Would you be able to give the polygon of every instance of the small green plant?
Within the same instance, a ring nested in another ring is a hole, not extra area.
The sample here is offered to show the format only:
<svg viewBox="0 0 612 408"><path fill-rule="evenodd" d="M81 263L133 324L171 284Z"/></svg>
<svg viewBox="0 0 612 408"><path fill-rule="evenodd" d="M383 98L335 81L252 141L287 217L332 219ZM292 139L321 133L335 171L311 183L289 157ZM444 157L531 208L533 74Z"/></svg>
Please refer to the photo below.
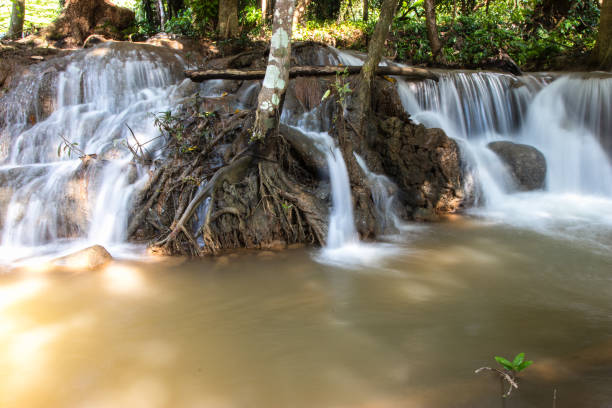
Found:
<svg viewBox="0 0 612 408"><path fill-rule="evenodd" d="M505 407L505 401L510 395L513 389L518 389L518 384L517 377L518 373L522 371L534 363L530 360L525 360L525 353L518 353L512 361L500 356L495 356L494 359L504 368L501 370L497 368L486 367L482 367L476 370L475 373L479 373L483 371L490 371L498 375L500 380L501 397L502 401L502 407ZM508 390L505 389L506 382L508 385Z"/></svg>
<svg viewBox="0 0 612 408"><path fill-rule="evenodd" d="M352 91L349 84L347 80L348 76L348 70L345 68L341 73L337 73L335 82L332 85L333 89L338 96L338 102L344 110L346 103L346 98ZM327 99L331 94L332 89L328 89L324 94L321 100L323 101Z"/></svg>
<svg viewBox="0 0 612 408"><path fill-rule="evenodd" d="M533 364L533 361L529 360L525 360L525 353L520 353L515 356L512 362L504 358L499 356L495 356L494 359L507 370L512 372L516 375L521 371Z"/></svg>
<svg viewBox="0 0 612 408"><path fill-rule="evenodd" d="M61 157L62 153L67 154L67 158L71 158L72 152L76 152L80 156L85 156L85 153L79 148L79 144L76 142L72 142L68 140L62 135L60 134L62 140L58 146L57 153L58 157Z"/></svg>

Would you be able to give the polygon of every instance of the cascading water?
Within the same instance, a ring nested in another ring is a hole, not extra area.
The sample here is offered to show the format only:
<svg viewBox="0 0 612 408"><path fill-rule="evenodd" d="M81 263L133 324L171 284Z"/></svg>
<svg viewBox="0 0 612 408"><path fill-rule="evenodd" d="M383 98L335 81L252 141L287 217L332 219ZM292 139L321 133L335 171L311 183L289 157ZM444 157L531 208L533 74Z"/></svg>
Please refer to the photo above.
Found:
<svg viewBox="0 0 612 408"><path fill-rule="evenodd" d="M107 43L91 49L75 52L71 56L39 64L33 67L31 75L24 76L4 100L5 120L0 129L2 166L0 172L5 200L0 200L4 220L0 258L5 262L50 252L55 253L93 244L100 244L113 247L124 243L132 195L142 187L148 177L145 169L131 161L132 155L126 145L143 144L151 159L159 158L163 144L151 114L169 111L187 95L195 91L194 84L187 80L181 81L185 64L178 54L159 47L119 43ZM97 156L79 160L82 154Z"/></svg>
<svg viewBox="0 0 612 408"><path fill-rule="evenodd" d="M317 258L321 262L345 268L351 268L376 264L382 259L396 252L396 247L386 244L367 244L360 241L355 226L355 222L353 214L353 205L349 177L345 162L341 151L327 132L308 131L300 127L299 131L312 140L316 148L325 156L329 172L332 204L330 215L326 246Z"/></svg>
<svg viewBox="0 0 612 408"><path fill-rule="evenodd" d="M397 232L405 228L404 224L397 215L394 207L395 201L395 194L397 191L397 186L388 177L370 171L364 159L356 153L354 153L355 158L365 175L368 181L379 222L381 223L380 227L383 232L393 229Z"/></svg>
<svg viewBox="0 0 612 408"><path fill-rule="evenodd" d="M480 207L474 211L489 218L547 233L586 240L610 248L609 232L612 225L612 168L610 161L612 138L612 78L565 76L558 78L530 75L517 79L509 75L490 73L465 73L442 73L438 85L432 81L409 83L399 80L398 87L403 105L414 121L430 127L439 127L460 143L465 161L477 185L475 189ZM507 169L493 152L486 147L490 141L509 140L534 146L545 155L548 169L545 191L520 193L513 189Z"/></svg>

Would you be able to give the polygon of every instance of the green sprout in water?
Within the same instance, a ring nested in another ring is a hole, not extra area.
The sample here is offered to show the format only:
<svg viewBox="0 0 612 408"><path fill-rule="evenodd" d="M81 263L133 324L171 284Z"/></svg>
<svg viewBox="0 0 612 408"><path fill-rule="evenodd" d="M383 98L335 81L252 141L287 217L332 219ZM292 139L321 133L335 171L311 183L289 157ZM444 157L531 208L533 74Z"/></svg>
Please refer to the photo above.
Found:
<svg viewBox="0 0 612 408"><path fill-rule="evenodd" d="M518 353L512 361L500 356L495 356L494 359L503 367L503 371L497 368L486 367L482 367L476 370L475 373L479 373L486 370L494 373L498 375L500 379L501 390L502 406L505 406L505 401L510 395L513 389L518 389L517 377L518 373L522 371L534 363L530 360L525 360L525 353ZM505 389L505 383L508 383L508 390Z"/></svg>
<svg viewBox="0 0 612 408"><path fill-rule="evenodd" d="M525 353L518 353L512 362L504 358L499 356L495 356L494 359L507 370L513 372L515 376L519 372L523 370L534 363L530 360L525 360Z"/></svg>

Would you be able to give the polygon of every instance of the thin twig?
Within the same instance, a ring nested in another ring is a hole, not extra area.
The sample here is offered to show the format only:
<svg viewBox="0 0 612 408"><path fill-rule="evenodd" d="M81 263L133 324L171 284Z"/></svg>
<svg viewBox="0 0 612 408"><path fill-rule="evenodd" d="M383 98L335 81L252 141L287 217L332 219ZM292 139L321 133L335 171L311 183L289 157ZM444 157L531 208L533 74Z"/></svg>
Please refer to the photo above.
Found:
<svg viewBox="0 0 612 408"><path fill-rule="evenodd" d="M518 386L513 377L511 376L506 372L495 368L487 367L482 367L474 371L477 374L485 370L493 371L495 372L503 378L509 383L509 388L508 390L505 394L501 395L505 398L510 396L513 387L517 389L518 389Z"/></svg>

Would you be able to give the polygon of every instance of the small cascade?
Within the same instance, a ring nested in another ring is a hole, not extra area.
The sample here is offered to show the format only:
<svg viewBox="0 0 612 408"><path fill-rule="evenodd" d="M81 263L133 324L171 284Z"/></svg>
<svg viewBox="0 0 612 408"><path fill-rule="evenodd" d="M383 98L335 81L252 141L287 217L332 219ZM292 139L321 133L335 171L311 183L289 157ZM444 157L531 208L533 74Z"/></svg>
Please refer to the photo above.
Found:
<svg viewBox="0 0 612 408"><path fill-rule="evenodd" d="M344 268L354 268L378 264L383 259L395 254L398 248L390 244L378 243L364 243L360 241L355 225L351 187L346 164L340 149L330 135L324 131L307 130L313 126L312 119L314 112L307 112L298 122L300 127L293 127L312 141L316 149L320 151L325 157L329 174L332 206L330 211L327 240L326 245L317 257L320 262ZM382 211L384 205L391 204L392 197L388 193L381 190L376 196L380 199ZM382 189L388 190L390 185L379 179L382 184L374 183Z"/></svg>
<svg viewBox="0 0 612 408"><path fill-rule="evenodd" d="M401 231L405 227L396 212L395 205L395 194L397 191L397 186L387 177L381 174L371 172L363 158L356 153L353 153L357 162L366 176L375 206L377 214L377 219L381 225L380 228L384 233L391 232L395 233Z"/></svg>
<svg viewBox="0 0 612 408"><path fill-rule="evenodd" d="M332 203L330 214L326 249L331 250L336 250L345 246L355 244L359 242L359 238L354 224L353 207L349 177L346 165L340 149L336 145L334 141L327 132L319 132L306 130L303 128L296 128L312 141L317 149L325 156L329 172Z"/></svg>
<svg viewBox="0 0 612 408"><path fill-rule="evenodd" d="M612 220L608 215L612 209L612 120L609 114L612 110L612 78L606 77L567 75L556 78L543 75L526 75L520 78L494 73L442 72L440 82L427 81L410 83L398 80L398 90L405 108L413 120L429 127L440 127L460 144L464 161L474 181L474 191L479 197L476 213L514 225L570 238L601 242L601 223L609 236ZM547 177L545 190L523 193L516 192L506 166L486 145L495 140L508 140L533 146L543 153L547 162ZM612 246L609 238L604 246Z"/></svg>
<svg viewBox="0 0 612 408"><path fill-rule="evenodd" d="M59 252L81 246L96 244L112 247L124 244L132 197L144 184L148 176L146 169L132 162L132 156L126 145L144 144L151 159L160 158L162 142L152 114L169 111L180 103L183 98L197 90L196 85L182 78L182 71L186 65L177 53L158 47L125 43L105 43L93 48L75 52L70 56L34 65L31 74L23 77L3 101L4 122L0 123L0 176L3 188L11 193L8 201L0 199L0 211L3 215L1 254L2 261L10 262L18 258ZM82 154L93 155L80 160Z"/></svg>

